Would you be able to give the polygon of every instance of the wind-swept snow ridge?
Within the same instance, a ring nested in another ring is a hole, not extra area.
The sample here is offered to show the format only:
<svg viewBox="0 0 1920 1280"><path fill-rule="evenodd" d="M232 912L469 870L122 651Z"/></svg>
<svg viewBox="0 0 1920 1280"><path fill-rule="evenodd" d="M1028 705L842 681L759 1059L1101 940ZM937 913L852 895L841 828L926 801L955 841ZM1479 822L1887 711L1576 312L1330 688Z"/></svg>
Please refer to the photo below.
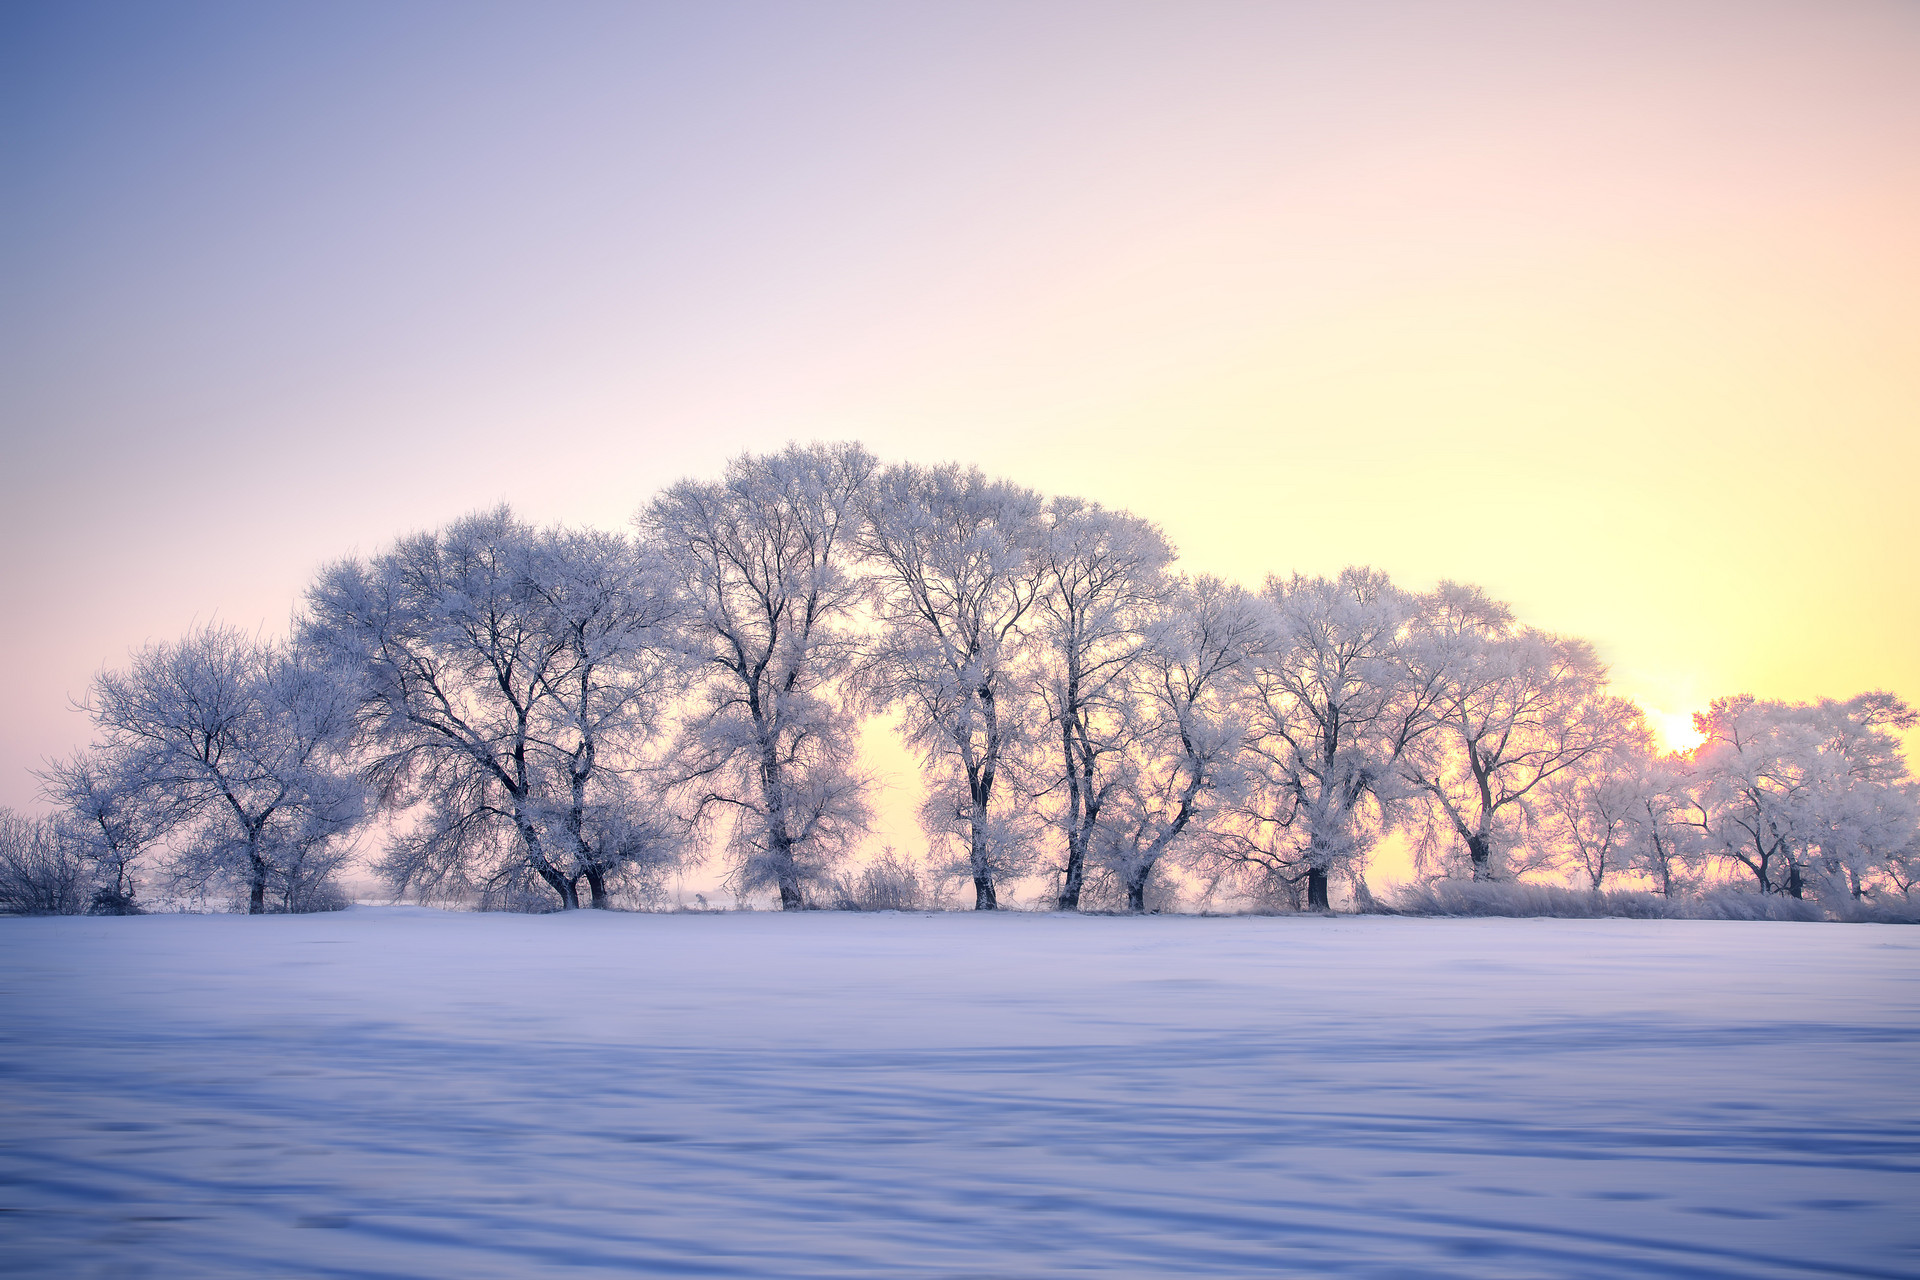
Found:
<svg viewBox="0 0 1920 1280"><path fill-rule="evenodd" d="M1920 1272L1920 931L1882 926L1696 922L800 914L481 916L392 907L310 917L0 920L2 1254L17 1274L200 1276L1027 1276L1896 1277Z"/></svg>

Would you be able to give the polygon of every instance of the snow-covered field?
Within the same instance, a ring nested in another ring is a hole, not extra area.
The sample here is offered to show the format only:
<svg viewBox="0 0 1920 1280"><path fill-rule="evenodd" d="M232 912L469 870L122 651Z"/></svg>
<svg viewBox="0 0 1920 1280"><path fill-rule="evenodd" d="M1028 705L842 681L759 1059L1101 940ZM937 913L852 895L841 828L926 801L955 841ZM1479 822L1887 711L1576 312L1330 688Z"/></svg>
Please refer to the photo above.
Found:
<svg viewBox="0 0 1920 1280"><path fill-rule="evenodd" d="M0 920L0 1271L58 1276L508 1276L588 1273L705 1276L1913 1276L1920 1273L1920 929L1861 925L1527 920L1084 918L1050 916L648 915L485 916L378 907L323 917Z"/></svg>

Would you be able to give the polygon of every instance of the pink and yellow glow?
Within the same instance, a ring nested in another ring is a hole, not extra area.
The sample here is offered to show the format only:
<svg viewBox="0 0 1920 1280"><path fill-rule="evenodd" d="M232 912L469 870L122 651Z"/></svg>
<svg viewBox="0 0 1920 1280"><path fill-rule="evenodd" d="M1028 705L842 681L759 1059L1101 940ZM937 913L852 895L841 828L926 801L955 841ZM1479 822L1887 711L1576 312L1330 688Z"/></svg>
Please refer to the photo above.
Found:
<svg viewBox="0 0 1920 1280"><path fill-rule="evenodd" d="M1367 561L1416 587L1447 577L1479 582L1539 626L1592 638L1669 745L1687 745L1692 711L1725 692L1800 699L1880 687L1920 698L1920 8L1902 3L1704 3L612 7L608 9L10 10L0 23L9 233L0 246L0 373L7 717L0 734L0 804L32 805L31 765L86 736L65 704L100 666L210 615L276 630L319 563L504 498L534 518L619 526L654 488L788 438L857 437L888 458L963 459L1052 492L1076 492L1160 520L1191 567L1244 579Z"/></svg>

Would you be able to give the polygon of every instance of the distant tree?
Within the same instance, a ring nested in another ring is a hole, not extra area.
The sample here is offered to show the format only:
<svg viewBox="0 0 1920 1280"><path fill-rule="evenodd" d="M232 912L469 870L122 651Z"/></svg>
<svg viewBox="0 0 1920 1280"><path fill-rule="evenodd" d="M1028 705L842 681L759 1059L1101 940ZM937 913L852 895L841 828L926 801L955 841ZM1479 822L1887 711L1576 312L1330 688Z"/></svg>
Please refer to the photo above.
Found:
<svg viewBox="0 0 1920 1280"><path fill-rule="evenodd" d="M1920 811L1895 732L1915 726L1916 714L1901 701L1885 693L1871 693L1846 701L1791 704L1742 696L1717 699L1695 721L1705 740L1693 751L1694 819L1704 855L1751 872L1759 891L1801 898L1812 888L1829 898L1864 897L1872 880L1913 849Z"/></svg>
<svg viewBox="0 0 1920 1280"><path fill-rule="evenodd" d="M208 625L173 643L153 646L136 654L130 668L96 677L88 705L120 778L96 798L115 823L114 811L140 805L146 813L127 821L118 838L132 845L143 823L165 830L172 881L198 890L228 880L246 887L249 913L264 913L271 890L285 910L340 865L347 840L366 815L365 795L343 759L353 722L353 693L330 672L277 644L258 641L231 627Z"/></svg>
<svg viewBox="0 0 1920 1280"><path fill-rule="evenodd" d="M1132 709L1133 679L1145 653L1147 630L1163 610L1175 585L1166 571L1175 553L1159 530L1144 520L1076 498L1049 498L1042 513L1038 558L1040 585L1031 616L1037 691L1047 714L1048 734L1036 746L1033 773L1065 845L1057 909L1076 911L1106 802L1122 779L1121 763L1139 725Z"/></svg>
<svg viewBox="0 0 1920 1280"><path fill-rule="evenodd" d="M1633 786L1634 803L1629 813L1623 864L1626 870L1646 877L1660 894L1670 898L1683 881L1692 880L1692 872L1700 862L1700 831L1695 819L1699 815L1692 788L1692 764L1683 754L1675 753L1646 760Z"/></svg>
<svg viewBox="0 0 1920 1280"><path fill-rule="evenodd" d="M1883 869L1883 886L1888 893L1899 893L1903 899L1911 899L1915 888L1920 886L1920 837L1912 845L1889 856Z"/></svg>
<svg viewBox="0 0 1920 1280"><path fill-rule="evenodd" d="M527 876L547 886L563 910L578 907L583 880L595 907L609 906L608 881L627 865L656 862L671 852L660 840L635 841L630 820L636 767L673 687L675 602L664 571L647 550L615 535L531 529L502 507L408 539L370 562L344 561L326 570L309 594L301 642L343 674L358 694L356 721L371 777L388 807L416 809L388 851L381 869L397 886L434 894L484 890Z"/></svg>
<svg viewBox="0 0 1920 1280"><path fill-rule="evenodd" d="M1408 647L1414 680L1433 689L1426 729L1400 760L1404 779L1427 796L1428 809L1418 853L1430 865L1441 848L1457 838L1475 881L1505 875L1504 858L1544 783L1615 744L1634 716L1631 705L1605 694L1606 671L1587 642L1556 637L1516 623L1509 609L1474 588L1444 582L1429 602L1418 642Z"/></svg>
<svg viewBox="0 0 1920 1280"><path fill-rule="evenodd" d="M1835 766L1829 774L1829 799L1822 807L1813 839L1818 870L1831 895L1843 890L1855 900L1872 896L1876 889L1892 888L1901 868L1920 854L1920 784L1911 776L1898 735L1920 726L1920 713L1890 693L1876 690L1845 701L1823 700L1815 705L1815 715L1824 732L1822 750Z"/></svg>
<svg viewBox="0 0 1920 1280"><path fill-rule="evenodd" d="M902 465L878 475L868 494L861 536L867 565L874 577L877 631L862 661L861 683L872 706L899 709L909 743L921 751L932 786L922 819L932 837L956 841L964 851L961 867L974 883L977 910L997 908L999 881L1024 871L1030 850L1018 788L1001 785L1037 726L1026 700L1033 681L1023 666L1026 630L1046 580L1040 495L972 469Z"/></svg>
<svg viewBox="0 0 1920 1280"><path fill-rule="evenodd" d="M1228 856L1287 883L1305 879L1308 909L1329 909L1329 881L1336 873L1349 875L1361 887L1366 855L1393 823L1394 810L1409 794L1399 766L1420 735L1430 731L1441 682L1409 653L1418 640L1420 602L1375 570L1354 566L1334 578L1270 578L1264 592L1266 629L1250 667L1251 752L1257 783L1249 792Z"/></svg>
<svg viewBox="0 0 1920 1280"><path fill-rule="evenodd" d="M0 912L24 915L54 915L79 914L87 910L92 896L91 864L59 817L28 817L0 807Z"/></svg>
<svg viewBox="0 0 1920 1280"><path fill-rule="evenodd" d="M94 745L52 762L39 775L44 796L63 810L73 839L94 869L95 887L91 907L96 914L138 914L138 874L182 817L175 799L141 783L138 754L114 753Z"/></svg>
<svg viewBox="0 0 1920 1280"><path fill-rule="evenodd" d="M1630 871L1641 834L1647 835L1655 853L1667 832L1652 822L1649 771L1655 758L1651 735L1638 708L1622 708L1614 740L1604 749L1551 776L1540 786L1540 798L1530 825L1531 867L1569 871L1597 891L1603 888L1607 878ZM1670 873L1661 880L1670 886Z"/></svg>
<svg viewBox="0 0 1920 1280"><path fill-rule="evenodd" d="M1131 667L1124 716L1127 726L1110 796L1099 817L1093 854L1124 886L1128 911L1144 911L1149 881L1164 859L1186 847L1197 853L1210 851L1218 834L1213 822L1239 795L1245 772L1246 715L1237 697L1252 653L1261 642L1263 618L1254 599L1241 589L1207 576L1180 585L1162 616L1148 626L1140 661Z"/></svg>
<svg viewBox="0 0 1920 1280"><path fill-rule="evenodd" d="M855 655L852 621L866 590L852 566L857 506L876 464L858 445L816 445L733 459L720 483L680 482L658 496L636 520L669 563L686 613L687 642L703 674L674 759L674 774L699 820L725 815L737 893L773 887L787 911L806 907L810 890L830 881L837 862L870 828L869 781L856 761L856 723L841 690Z"/></svg>

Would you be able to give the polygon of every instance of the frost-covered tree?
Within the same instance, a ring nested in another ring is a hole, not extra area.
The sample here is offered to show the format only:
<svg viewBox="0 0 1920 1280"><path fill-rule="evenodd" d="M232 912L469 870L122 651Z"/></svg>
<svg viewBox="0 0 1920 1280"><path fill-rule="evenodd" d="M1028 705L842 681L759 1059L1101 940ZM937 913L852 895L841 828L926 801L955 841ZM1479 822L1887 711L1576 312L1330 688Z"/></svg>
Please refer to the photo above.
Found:
<svg viewBox="0 0 1920 1280"><path fill-rule="evenodd" d="M388 806L412 810L381 866L395 885L431 894L488 890L528 876L547 886L562 908L578 907L583 880L594 906L608 906L608 881L630 862L657 862L665 846L596 834L625 827L593 820L597 811L626 812L633 806L634 770L672 688L674 599L664 571L647 551L618 536L531 528L502 507L405 540L369 562L345 561L326 569L308 596L301 640L352 683L368 772Z"/></svg>
<svg viewBox="0 0 1920 1280"><path fill-rule="evenodd" d="M258 641L231 627L207 625L180 641L152 646L136 654L130 668L97 676L88 703L106 754L134 799L111 802L147 805L145 821L165 825L171 879L197 891L225 881L245 885L250 913L265 912L271 891L283 909L298 909L302 898L343 863L347 840L366 815L366 797L343 756L353 727L354 693L329 671L280 645Z"/></svg>
<svg viewBox="0 0 1920 1280"><path fill-rule="evenodd" d="M667 559L685 610L688 641L703 674L675 756L675 774L697 818L723 817L730 837L735 891L777 890L783 909L803 909L811 889L829 882L838 861L868 831L870 782L857 764L855 719L842 694L855 652L854 615L866 592L852 565L858 506L876 464L863 447L848 445L791 446L777 454L736 457L719 483L684 481L663 492L636 520Z"/></svg>
<svg viewBox="0 0 1920 1280"><path fill-rule="evenodd" d="M1175 585L1166 571L1175 554L1158 528L1144 520L1075 498L1049 498L1042 513L1039 546L1040 589L1031 614L1037 689L1049 723L1044 740L1035 744L1033 774L1065 846L1057 908L1076 911L1105 805L1123 776L1119 766L1139 727L1133 712L1134 677L1145 652L1147 630L1164 610Z"/></svg>
<svg viewBox="0 0 1920 1280"><path fill-rule="evenodd" d="M552 772L552 787L540 806L550 848L565 849L569 868L587 883L591 907L609 907L609 885L616 877L651 882L683 857L681 835L660 810L658 743L663 713L688 666L677 640L680 606L666 560L654 546L613 534L589 531L550 530L533 540L526 584L536 627L562 645L561 660L542 667L534 736L537 761Z"/></svg>
<svg viewBox="0 0 1920 1280"><path fill-rule="evenodd" d="M1159 618L1147 625L1139 660L1129 666L1127 697L1120 717L1126 726L1113 773L1114 785L1098 818L1092 855L1124 887L1129 911L1142 912L1149 879L1169 855L1211 852L1218 835L1214 821L1239 798L1245 775L1246 714L1239 696L1249 659L1263 637L1263 619L1256 601L1243 590L1208 576L1178 585Z"/></svg>
<svg viewBox="0 0 1920 1280"><path fill-rule="evenodd" d="M1791 704L1742 696L1717 699L1695 721L1705 739L1693 753L1694 818L1705 857L1746 869L1761 892L1803 897L1811 889L1833 899L1864 896L1872 879L1913 848L1920 811L1895 732L1913 727L1917 715L1901 701L1886 693L1871 693L1846 701Z"/></svg>
<svg viewBox="0 0 1920 1280"><path fill-rule="evenodd" d="M39 775L44 796L66 813L70 834L94 869L95 884L91 908L97 914L137 914L138 874L180 819L177 804L156 789L143 787L135 759L93 745L51 762Z"/></svg>
<svg viewBox="0 0 1920 1280"><path fill-rule="evenodd" d="M872 706L898 708L909 743L922 753L931 786L922 820L933 839L955 841L965 853L958 865L974 884L977 910L996 909L999 882L1026 869L1032 849L1018 788L1002 784L1036 730L1025 630L1044 585L1042 498L1031 490L988 478L975 468L901 465L877 476L867 496L861 542L874 580L877 632L862 660L861 683Z"/></svg>
<svg viewBox="0 0 1920 1280"><path fill-rule="evenodd" d="M71 915L87 911L93 895L92 866L63 816L27 817L0 806L0 912L23 915Z"/></svg>
<svg viewBox="0 0 1920 1280"><path fill-rule="evenodd" d="M1331 877L1347 874L1363 895L1365 856L1392 824L1394 808L1408 793L1399 766L1418 736L1432 728L1431 714L1440 683L1425 665L1410 658L1409 648L1418 642L1419 600L1373 569L1352 566L1333 579L1313 577L1270 578L1265 588L1266 632L1251 664L1252 755L1257 783L1250 791L1228 855L1268 877L1292 883L1305 879L1308 909L1327 910Z"/></svg>
<svg viewBox="0 0 1920 1280"><path fill-rule="evenodd" d="M1698 811L1692 787L1693 772L1690 760L1684 754L1674 753L1646 760L1632 787L1633 800L1622 855L1626 871L1645 877L1662 896L1672 897L1681 884L1690 881L1700 861L1700 832L1696 822Z"/></svg>
<svg viewBox="0 0 1920 1280"><path fill-rule="evenodd" d="M1605 693L1606 671L1587 642L1557 637L1517 624L1510 610L1473 587L1444 582L1429 601L1418 641L1408 648L1415 679L1433 687L1427 727L1400 760L1404 779L1427 796L1428 810L1417 853L1428 866L1448 844L1464 851L1474 880L1504 876L1504 861L1544 783L1614 744L1634 715L1630 705Z"/></svg>
<svg viewBox="0 0 1920 1280"><path fill-rule="evenodd" d="M1659 862L1660 843L1671 834L1653 821L1658 802L1648 789L1654 754L1651 734L1637 708L1622 711L1618 731L1611 745L1547 779L1541 786L1529 832L1528 864L1514 869L1548 869L1566 871L1586 881L1593 890L1602 890L1608 877L1631 872L1636 851L1656 855L1647 861L1663 866L1662 885L1671 885L1670 857Z"/></svg>

